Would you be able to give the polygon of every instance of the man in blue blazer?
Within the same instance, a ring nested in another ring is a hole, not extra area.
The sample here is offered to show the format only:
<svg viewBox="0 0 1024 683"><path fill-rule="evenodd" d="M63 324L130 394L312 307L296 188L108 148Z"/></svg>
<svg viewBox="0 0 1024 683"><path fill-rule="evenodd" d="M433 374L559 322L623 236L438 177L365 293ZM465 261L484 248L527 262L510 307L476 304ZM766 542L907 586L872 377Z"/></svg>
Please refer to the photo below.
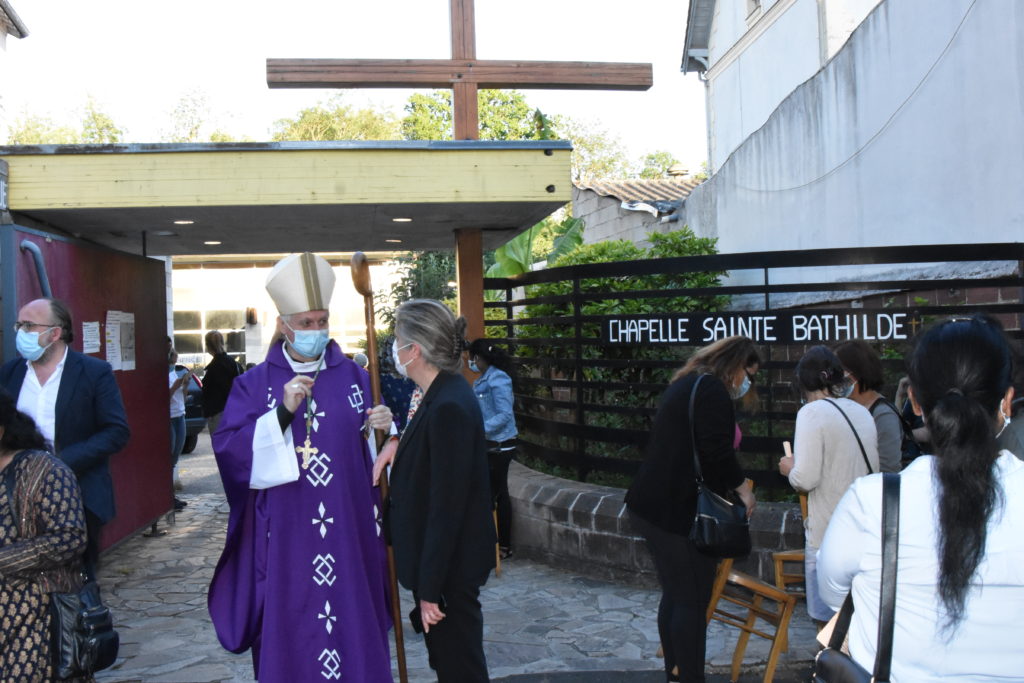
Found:
<svg viewBox="0 0 1024 683"><path fill-rule="evenodd" d="M69 345L73 340L72 316L64 303L51 298L33 300L20 309L15 327L17 336L16 343L20 357L9 361L0 368L0 385L16 398L18 410L32 417L57 456L75 472L82 491L87 527L88 541L84 559L86 573L94 580L98 551L98 539L101 527L115 516L113 487L109 467L110 456L125 447L130 434L122 398L111 368L107 362L70 350Z"/></svg>

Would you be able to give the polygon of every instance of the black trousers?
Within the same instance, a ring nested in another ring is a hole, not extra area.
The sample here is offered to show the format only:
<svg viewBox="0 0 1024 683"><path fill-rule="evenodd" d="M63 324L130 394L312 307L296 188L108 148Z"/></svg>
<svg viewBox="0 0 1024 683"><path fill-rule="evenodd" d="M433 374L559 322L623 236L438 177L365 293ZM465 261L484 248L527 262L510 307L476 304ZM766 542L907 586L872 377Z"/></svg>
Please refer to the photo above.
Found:
<svg viewBox="0 0 1024 683"><path fill-rule="evenodd" d="M91 512L86 509L85 516L87 535L87 542L83 558L83 568L88 580L96 581L96 571L98 566L99 550L99 536L103 526L103 522Z"/></svg>
<svg viewBox="0 0 1024 683"><path fill-rule="evenodd" d="M445 617L438 624L432 625L424 637L429 657L430 666L436 671L439 683L468 683L489 682L489 678L483 648L483 620L479 598L480 586L474 583L446 587L443 593ZM418 607L420 597L414 592L413 596Z"/></svg>
<svg viewBox="0 0 1024 683"><path fill-rule="evenodd" d="M510 463L516 451L515 449L504 450L490 449L488 453L489 475L492 498L497 513L498 525L497 529L499 544L502 548L511 548L511 533L512 513L507 479Z"/></svg>
<svg viewBox="0 0 1024 683"><path fill-rule="evenodd" d="M632 513L629 521L644 536L655 566L663 592L659 606L658 621L659 634L665 657L666 676L670 679L672 668L679 666L679 681L701 683L705 681L704 673L706 650L706 611L710 600L717 563L715 559L701 554L687 537L665 531Z"/></svg>

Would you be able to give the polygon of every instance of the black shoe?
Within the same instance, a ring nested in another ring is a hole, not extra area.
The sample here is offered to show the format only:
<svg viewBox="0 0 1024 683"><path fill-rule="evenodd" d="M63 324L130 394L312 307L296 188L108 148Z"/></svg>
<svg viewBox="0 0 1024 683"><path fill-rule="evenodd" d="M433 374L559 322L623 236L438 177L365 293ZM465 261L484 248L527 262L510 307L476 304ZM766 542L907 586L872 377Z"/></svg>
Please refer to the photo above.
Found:
<svg viewBox="0 0 1024 683"><path fill-rule="evenodd" d="M176 497L174 499L174 511L182 511L188 504L188 503Z"/></svg>

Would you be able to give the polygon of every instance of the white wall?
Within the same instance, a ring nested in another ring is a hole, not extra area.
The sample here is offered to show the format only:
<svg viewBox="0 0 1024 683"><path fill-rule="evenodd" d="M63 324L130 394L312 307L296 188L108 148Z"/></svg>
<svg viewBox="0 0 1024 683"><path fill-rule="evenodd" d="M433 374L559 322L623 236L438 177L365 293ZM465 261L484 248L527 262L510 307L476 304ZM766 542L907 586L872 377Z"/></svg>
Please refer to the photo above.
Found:
<svg viewBox="0 0 1024 683"><path fill-rule="evenodd" d="M783 102L764 125L740 145L719 171L691 194L686 203L686 221L698 234L718 237L721 252L964 242L1019 241L1024 233L1024 47L1024 2L1001 0L978 1L965 19L971 0L887 0L878 6L828 65Z"/></svg>
<svg viewBox="0 0 1024 683"><path fill-rule="evenodd" d="M841 46L878 0L777 0L762 2L760 10L748 16L745 2L717 2L709 44L710 67L706 74L709 118L709 159L712 170L717 170L747 137L762 126L780 102L802 83L814 75Z"/></svg>

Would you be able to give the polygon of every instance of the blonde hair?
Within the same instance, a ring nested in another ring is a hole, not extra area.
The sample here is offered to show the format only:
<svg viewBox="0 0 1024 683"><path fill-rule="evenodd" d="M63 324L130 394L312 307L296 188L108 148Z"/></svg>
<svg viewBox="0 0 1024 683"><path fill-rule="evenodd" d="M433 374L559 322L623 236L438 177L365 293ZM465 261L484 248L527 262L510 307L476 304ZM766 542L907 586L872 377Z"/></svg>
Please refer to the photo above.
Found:
<svg viewBox="0 0 1024 683"><path fill-rule="evenodd" d="M457 318L446 306L437 300L427 299L413 299L401 304L395 311L395 334L404 341L418 344L424 359L441 371L460 372L463 365L462 354L466 346L465 340L466 320L461 316Z"/></svg>
<svg viewBox="0 0 1024 683"><path fill-rule="evenodd" d="M686 364L673 375L672 380L674 382L692 373L708 373L729 384L734 373L739 369L761 364L761 360L753 340L739 335L725 338L697 350L689 359Z"/></svg>

